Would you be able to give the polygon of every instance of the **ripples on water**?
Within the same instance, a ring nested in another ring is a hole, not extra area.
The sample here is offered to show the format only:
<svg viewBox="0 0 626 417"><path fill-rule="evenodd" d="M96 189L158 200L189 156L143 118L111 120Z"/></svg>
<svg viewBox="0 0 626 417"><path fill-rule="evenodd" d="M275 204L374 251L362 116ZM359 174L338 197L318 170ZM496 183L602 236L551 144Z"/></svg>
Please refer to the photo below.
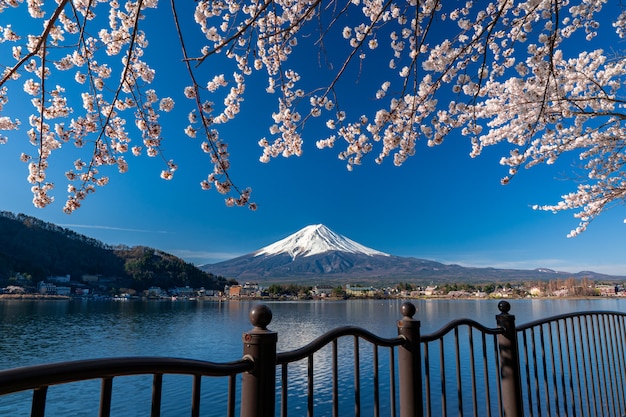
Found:
<svg viewBox="0 0 626 417"><path fill-rule="evenodd" d="M242 333L251 329L247 313L257 302L182 302L0 301L0 369L36 364L93 358L129 356L164 356L228 362L239 359L242 353ZM364 300L358 301L283 302L268 303L273 312L273 319L268 328L278 333L278 351L286 351L302 347L327 331L339 326L352 325L362 327L382 337L395 337L397 333L396 321L400 318L401 300ZM452 301L414 300L418 310L415 318L421 320L421 334L434 332L452 319L470 317L489 327L495 327L497 300L456 300ZM88 381L78 384L50 387L48 395L47 416L96 416L99 401L100 381ZM552 315L581 310L622 310L622 300L513 300L511 313L516 315L519 324ZM148 376L134 376L113 379L112 416L149 415L152 378ZM317 415L331 415L332 383L332 350L330 345L315 354L314 399ZM166 375L164 379L162 416L190 415L192 378L187 376ZM354 376L353 353L354 339L350 337L339 341L339 382L340 414L352 414L354 409ZM228 378L202 378L202 416L225 416ZM307 360L289 366L289 407L292 416L307 414ZM373 347L360 339L359 343L361 396L361 411L364 416L372 415ZM0 415L27 416L30 412L30 392L0 397ZM379 362L380 402L383 415L389 407L389 349L379 348ZM462 355L463 386L471 386L467 357ZM450 379L454 380L454 362L444 364L452 370ZM429 354L434 358L439 356L438 347ZM438 365L433 365L433 374L439 373Z"/></svg>

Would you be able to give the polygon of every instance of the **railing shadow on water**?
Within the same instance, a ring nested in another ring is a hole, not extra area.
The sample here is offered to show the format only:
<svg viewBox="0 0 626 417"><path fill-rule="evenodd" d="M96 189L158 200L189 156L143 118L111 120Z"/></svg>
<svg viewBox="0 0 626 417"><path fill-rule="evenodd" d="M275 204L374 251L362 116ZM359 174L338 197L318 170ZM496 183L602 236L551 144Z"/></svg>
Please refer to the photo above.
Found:
<svg viewBox="0 0 626 417"><path fill-rule="evenodd" d="M228 364L176 358L130 357L84 360L32 366L0 371L0 396L32 391L30 413L34 417L45 417L48 402L55 401L53 387L75 383L75 390L81 390L80 381L100 381L98 416L112 416L112 405L118 395L133 396L134 392L113 393L113 381L140 375L150 378L151 392L146 414L155 417L163 414L201 416L302 416L384 415L405 417L458 415L479 416L622 416L626 414L626 313L594 311L560 315L516 326L508 301L498 303L500 313L496 315L496 327L490 328L470 319L455 320L430 335L420 335L420 321L413 319L417 309L409 301L401 305L401 319L396 322L398 337L382 338L360 327L346 326L329 331L301 348L285 352L276 352L277 333L269 330L273 312L265 305L256 305L250 312L251 330L242 334L243 357ZM190 404L177 410L170 405L163 412L163 404L172 393L165 388L164 378L178 378L183 375L189 383Z"/></svg>

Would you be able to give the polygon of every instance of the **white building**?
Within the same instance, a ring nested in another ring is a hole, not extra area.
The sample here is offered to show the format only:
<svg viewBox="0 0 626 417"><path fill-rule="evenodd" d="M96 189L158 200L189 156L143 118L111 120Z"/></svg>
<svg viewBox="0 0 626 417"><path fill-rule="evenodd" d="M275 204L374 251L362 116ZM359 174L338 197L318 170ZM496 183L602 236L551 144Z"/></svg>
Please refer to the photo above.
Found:
<svg viewBox="0 0 626 417"><path fill-rule="evenodd" d="M331 295L332 295L333 287L329 285L317 285L319 286L314 286L312 290L312 294L315 296L322 297L327 297Z"/></svg>
<svg viewBox="0 0 626 417"><path fill-rule="evenodd" d="M53 295L57 293L57 289L56 285L51 283L47 283L43 281L40 281L37 286L37 289L40 294L46 294Z"/></svg>

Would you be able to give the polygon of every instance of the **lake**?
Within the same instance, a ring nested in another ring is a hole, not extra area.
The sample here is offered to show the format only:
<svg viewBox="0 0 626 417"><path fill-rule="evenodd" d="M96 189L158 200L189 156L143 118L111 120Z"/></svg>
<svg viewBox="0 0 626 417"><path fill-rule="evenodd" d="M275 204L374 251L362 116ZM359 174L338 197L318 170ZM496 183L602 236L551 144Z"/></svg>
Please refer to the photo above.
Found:
<svg viewBox="0 0 626 417"><path fill-rule="evenodd" d="M82 359L123 356L165 356L225 362L241 359L242 333L251 329L247 314L257 301L200 302L177 301L42 301L2 300L0 304L0 368L5 369L28 365ZM301 347L332 328L347 325L360 326L384 338L397 336L396 321L401 318L400 309L403 300L349 300L338 301L264 302L272 309L273 319L268 327L278 333L278 352ZM432 333L451 320L458 318L471 318L489 327L495 327L498 300L412 300L418 310L415 318L421 320L421 334ZM510 300L518 324L562 313L592 310L624 311L626 300L614 298L572 300L562 299ZM80 390L60 386L50 388L48 416L96 416L99 396L99 380L82 383ZM127 377L123 383L114 382L113 415L149 415L150 381L142 377ZM187 415L190 402L190 378L174 376L164 394L163 416ZM29 416L30 393L0 397L0 415ZM203 383L203 398L217 405L226 401L225 387ZM289 403L294 415L301 415L302 395L294 393L295 399ZM201 415L224 415L223 407L211 407ZM120 386L125 387L120 394L115 389ZM321 407L318 415L326 415ZM368 360L366 351L362 360ZM319 389L329 388L321 384Z"/></svg>

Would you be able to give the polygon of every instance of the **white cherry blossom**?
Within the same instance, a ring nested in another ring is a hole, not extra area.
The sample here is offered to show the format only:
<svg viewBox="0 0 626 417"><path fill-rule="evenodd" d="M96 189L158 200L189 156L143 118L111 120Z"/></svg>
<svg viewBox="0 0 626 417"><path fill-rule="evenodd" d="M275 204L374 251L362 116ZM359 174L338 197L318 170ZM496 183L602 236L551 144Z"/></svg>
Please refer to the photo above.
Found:
<svg viewBox="0 0 626 417"><path fill-rule="evenodd" d="M160 157L165 165L159 176L170 180L178 166L164 155L163 144L182 134L200 140L199 146L212 165L199 187L225 194L226 205L255 207L249 189L239 188L231 178L227 137L222 137L222 125L237 121L251 89L246 85L262 78L269 98L275 100L267 138L251 140L261 146L260 161L303 154L306 125L321 126L329 135L315 138L318 149L335 148L350 171L370 160L401 165L424 146L438 146L451 136L467 136L471 157L478 157L487 146L502 145L503 184L509 183L524 168L556 163L566 153L578 157L585 178L555 204L537 204L536 209L551 211L574 210L580 224L570 234L580 234L599 213L626 198L624 85L626 69L622 40L626 35L626 10L618 3L605 0L444 2L433 0L398 3L370 0L321 3L314 0L196 1L191 17L177 14L177 2L166 3L155 0L60 0L56 2L0 0L0 12L34 20L34 33L18 33L16 26L0 18L0 132L0 143L4 143L21 124L13 116L12 97L26 94L32 106L25 136L34 148L20 156L27 164L35 206L42 207L52 203L54 185L46 181L50 155L69 143L85 151L84 160L65 173L70 183L64 210L71 213L98 187L108 183L108 167L127 172L126 154ZM153 85L160 72L145 59L150 43L144 28L155 23L151 9L172 7L181 48L162 52L183 62L187 70L181 93L188 118L176 132L166 132L161 122L174 108L174 99L162 95ZM297 48L318 48L307 52L328 61L325 75L313 80L304 76L302 60L291 58ZM356 78L370 81L358 85L371 99L372 107L346 106L344 95ZM187 50L189 32L181 30L194 23L204 38L201 47Z"/></svg>

